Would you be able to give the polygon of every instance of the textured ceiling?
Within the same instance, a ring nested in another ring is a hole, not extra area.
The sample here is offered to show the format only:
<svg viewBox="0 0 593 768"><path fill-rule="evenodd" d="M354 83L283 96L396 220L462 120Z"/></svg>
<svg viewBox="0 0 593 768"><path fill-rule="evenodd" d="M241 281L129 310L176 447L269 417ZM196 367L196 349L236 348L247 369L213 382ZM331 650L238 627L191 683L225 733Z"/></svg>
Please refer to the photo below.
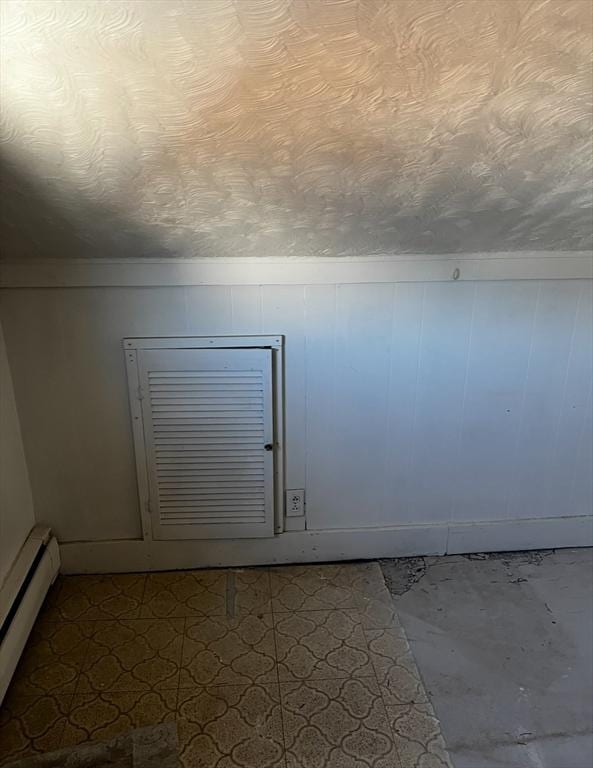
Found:
<svg viewBox="0 0 593 768"><path fill-rule="evenodd" d="M367 255L400 252L433 253L487 250L578 250L592 247L591 206L592 156L591 140L592 6L589 0L96 0L35 1L5 0L2 4L2 117L3 253L5 258Z"/></svg>

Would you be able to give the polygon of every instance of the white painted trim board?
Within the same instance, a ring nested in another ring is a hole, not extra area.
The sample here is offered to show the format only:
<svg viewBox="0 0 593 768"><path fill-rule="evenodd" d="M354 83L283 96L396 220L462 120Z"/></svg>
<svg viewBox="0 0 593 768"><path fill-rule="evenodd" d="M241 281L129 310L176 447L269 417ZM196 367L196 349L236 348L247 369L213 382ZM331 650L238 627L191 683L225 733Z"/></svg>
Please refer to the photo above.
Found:
<svg viewBox="0 0 593 768"><path fill-rule="evenodd" d="M84 573L150 571L181 569L317 562L462 553L484 551L507 551L527 549L593 546L593 516L563 517L470 523L415 525L362 529L286 532L272 539L177 541L153 541L131 540L63 543L60 547L64 573Z"/></svg>
<svg viewBox="0 0 593 768"><path fill-rule="evenodd" d="M447 281L455 279L462 281L568 279L587 279L593 277L593 252L571 252L470 253L433 255L415 254L386 255L351 258L304 258L300 259L264 258L260 259L246 258L161 259L157 260L63 259L36 261L4 262L0 264L0 288L48 287L80 287L222 285L307 285Z"/></svg>

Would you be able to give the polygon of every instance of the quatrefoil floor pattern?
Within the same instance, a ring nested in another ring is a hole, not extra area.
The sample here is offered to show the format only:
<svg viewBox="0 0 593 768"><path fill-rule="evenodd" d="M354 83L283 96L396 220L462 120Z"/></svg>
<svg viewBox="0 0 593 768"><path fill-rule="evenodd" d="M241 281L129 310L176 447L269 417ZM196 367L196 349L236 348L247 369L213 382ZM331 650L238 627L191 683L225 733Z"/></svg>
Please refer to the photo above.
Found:
<svg viewBox="0 0 593 768"><path fill-rule="evenodd" d="M31 635L0 714L0 766L25 757L97 740L106 741L131 729L160 723L177 722L182 768L451 768L441 731L377 562L140 574L61 577L53 587Z"/></svg>

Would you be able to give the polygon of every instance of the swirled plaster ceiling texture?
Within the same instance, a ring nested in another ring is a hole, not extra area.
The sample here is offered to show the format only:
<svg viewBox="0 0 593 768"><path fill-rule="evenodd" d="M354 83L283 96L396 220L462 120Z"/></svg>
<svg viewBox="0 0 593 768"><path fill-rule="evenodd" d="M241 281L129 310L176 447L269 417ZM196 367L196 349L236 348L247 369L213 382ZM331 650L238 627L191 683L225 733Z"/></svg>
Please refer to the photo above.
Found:
<svg viewBox="0 0 593 768"><path fill-rule="evenodd" d="M592 175L592 6L590 0L82 0L4 0L1 30L3 253L9 259L231 256L364 256L374 254L587 249L593 246L591 219Z"/></svg>

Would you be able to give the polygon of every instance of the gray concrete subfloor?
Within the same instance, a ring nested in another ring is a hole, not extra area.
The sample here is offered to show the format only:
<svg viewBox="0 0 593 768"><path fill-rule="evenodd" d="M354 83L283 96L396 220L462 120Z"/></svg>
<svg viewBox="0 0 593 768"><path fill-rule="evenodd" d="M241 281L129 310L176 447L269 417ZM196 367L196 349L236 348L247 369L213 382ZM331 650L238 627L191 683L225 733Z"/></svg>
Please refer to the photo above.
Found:
<svg viewBox="0 0 593 768"><path fill-rule="evenodd" d="M593 760L593 549L573 549L480 555L413 558L381 561L383 571L442 728L455 768L590 768Z"/></svg>

